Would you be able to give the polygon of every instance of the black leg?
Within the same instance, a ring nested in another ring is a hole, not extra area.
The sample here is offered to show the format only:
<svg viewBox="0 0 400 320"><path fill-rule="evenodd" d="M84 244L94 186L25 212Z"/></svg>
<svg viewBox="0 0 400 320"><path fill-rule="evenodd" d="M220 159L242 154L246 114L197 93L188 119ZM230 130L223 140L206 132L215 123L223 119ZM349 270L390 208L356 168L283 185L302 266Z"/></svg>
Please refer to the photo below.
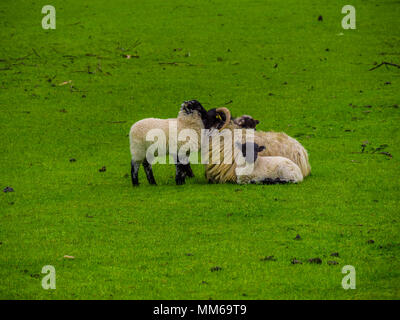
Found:
<svg viewBox="0 0 400 320"><path fill-rule="evenodd" d="M136 162L133 160L131 160L131 177L133 186L135 186L139 185L138 177L138 173L140 165L140 163Z"/></svg>
<svg viewBox="0 0 400 320"><path fill-rule="evenodd" d="M143 162L144 169L147 177L148 182L153 185L156 185L156 182L153 175L151 163L150 165L147 160L146 158Z"/></svg>
<svg viewBox="0 0 400 320"><path fill-rule="evenodd" d="M183 164L177 163L176 166L176 175L175 180L177 185L180 185L185 184L185 178L186 174L185 169Z"/></svg>
<svg viewBox="0 0 400 320"><path fill-rule="evenodd" d="M194 174L190 166L190 163L187 164L182 166L184 166L184 169L186 176L190 178L194 177Z"/></svg>

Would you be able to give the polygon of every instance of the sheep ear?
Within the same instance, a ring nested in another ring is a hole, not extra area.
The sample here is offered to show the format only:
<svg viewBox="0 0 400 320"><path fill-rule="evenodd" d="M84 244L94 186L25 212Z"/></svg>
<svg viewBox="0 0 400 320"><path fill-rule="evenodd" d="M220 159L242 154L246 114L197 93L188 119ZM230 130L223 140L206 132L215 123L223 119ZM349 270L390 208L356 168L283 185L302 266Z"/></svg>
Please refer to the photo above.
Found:
<svg viewBox="0 0 400 320"><path fill-rule="evenodd" d="M265 146L259 146L258 151L259 152L261 152L266 149Z"/></svg>

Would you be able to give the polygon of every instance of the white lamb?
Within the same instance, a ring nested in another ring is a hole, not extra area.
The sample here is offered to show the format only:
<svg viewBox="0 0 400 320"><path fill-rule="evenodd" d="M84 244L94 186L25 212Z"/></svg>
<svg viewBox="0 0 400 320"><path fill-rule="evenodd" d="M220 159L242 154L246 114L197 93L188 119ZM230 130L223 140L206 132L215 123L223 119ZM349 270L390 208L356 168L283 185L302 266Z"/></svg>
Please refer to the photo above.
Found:
<svg viewBox="0 0 400 320"><path fill-rule="evenodd" d="M280 156L259 156L258 153L260 153L266 149L264 146L260 146L256 143L247 143L238 145L244 158L246 163L254 163L254 168L249 174L237 175L237 184L266 184L289 183L297 183L303 181L303 176L299 167L291 160ZM248 155L246 150L250 150L250 155Z"/></svg>
<svg viewBox="0 0 400 320"><path fill-rule="evenodd" d="M132 183L134 186L139 184L138 177L138 171L142 163L148 180L149 184L156 184L153 174L151 165L146 158L146 152L153 142L146 140L147 135L150 130L157 129L162 130L166 139L166 149L164 153L157 156L164 156L169 153L169 132L172 122L176 122L177 132L177 136L185 129L191 129L195 131L198 137L201 137L201 129L209 128L215 120L207 112L199 102L195 100L187 101L182 104L177 118L166 119L148 118L138 121L131 127L129 136L130 138L130 149L132 157L131 164L131 173ZM183 163L179 162L179 158L175 153L174 156L177 161L176 166L176 184L180 185L185 183L185 176L194 177L193 173L188 162ZM197 140L197 144L194 140L189 139L190 150L195 152L200 148L200 139ZM184 144L189 142L176 140L176 138L172 138L177 146L177 151Z"/></svg>

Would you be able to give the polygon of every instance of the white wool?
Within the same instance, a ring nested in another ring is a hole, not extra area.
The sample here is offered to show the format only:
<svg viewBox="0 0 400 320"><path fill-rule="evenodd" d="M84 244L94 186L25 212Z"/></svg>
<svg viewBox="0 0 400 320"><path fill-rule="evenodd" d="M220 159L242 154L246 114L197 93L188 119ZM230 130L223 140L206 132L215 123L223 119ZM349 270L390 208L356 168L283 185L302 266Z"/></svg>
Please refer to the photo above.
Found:
<svg viewBox="0 0 400 320"><path fill-rule="evenodd" d="M255 135L254 142L260 146L264 146L267 148L265 150L259 153L259 156L279 156L287 158L293 161L300 169L304 177L310 174L311 168L309 162L308 154L306 149L295 139L281 132L271 132L255 131L254 133Z"/></svg>
<svg viewBox="0 0 400 320"><path fill-rule="evenodd" d="M295 183L303 181L303 175L298 165L289 159L281 156L261 156L262 152L258 153L258 156L256 160L252 171L243 175L237 175L237 169L242 167L245 160L241 152L237 147L233 140L231 152L225 155L224 144L218 144L218 139L213 139L210 144L209 153L209 160L218 155L221 163L210 163L206 165L206 178L215 183L226 183L228 182L241 184L258 183L262 183L266 180L278 180L281 182L291 182ZM223 136L216 130L212 132L212 136ZM237 126L230 124L226 129L233 130ZM243 129L242 143L245 143L245 132ZM226 156L228 161L233 160L230 164L224 163ZM280 139L287 135L279 134Z"/></svg>
<svg viewBox="0 0 400 320"><path fill-rule="evenodd" d="M266 157L258 156L254 164L254 170L250 174L237 176L237 184L262 183L266 180L278 180L282 182L288 182L297 183L303 181L303 176L300 169L294 162L289 159L282 157L278 156L272 157Z"/></svg>
<svg viewBox="0 0 400 320"><path fill-rule="evenodd" d="M200 137L201 129L205 128L198 111L187 115L182 109L179 113L177 118L164 119L152 118L147 118L139 121L132 125L129 136L130 140L130 148L132 159L137 162L142 162L145 158L147 148L155 142L153 141L147 141L146 138L148 132L153 129L160 129L164 132L166 139L166 151L169 152L169 132L170 126L174 120L177 126L177 136L185 129L191 129L196 131L198 138ZM199 138L197 145L193 145L194 141L191 141L191 150L195 151L199 149L200 138ZM176 137L172 137L177 144L178 148L187 142L184 141L176 141ZM164 156L160 154L157 156Z"/></svg>

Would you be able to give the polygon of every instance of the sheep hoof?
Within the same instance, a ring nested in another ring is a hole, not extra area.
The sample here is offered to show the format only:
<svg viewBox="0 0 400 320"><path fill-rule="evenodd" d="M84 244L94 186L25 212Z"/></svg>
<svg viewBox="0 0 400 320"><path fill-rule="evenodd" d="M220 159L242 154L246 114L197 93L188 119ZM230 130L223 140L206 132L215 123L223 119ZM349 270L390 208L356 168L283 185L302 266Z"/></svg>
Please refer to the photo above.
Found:
<svg viewBox="0 0 400 320"><path fill-rule="evenodd" d="M176 185L181 185L185 184L185 180L183 179L176 179Z"/></svg>

